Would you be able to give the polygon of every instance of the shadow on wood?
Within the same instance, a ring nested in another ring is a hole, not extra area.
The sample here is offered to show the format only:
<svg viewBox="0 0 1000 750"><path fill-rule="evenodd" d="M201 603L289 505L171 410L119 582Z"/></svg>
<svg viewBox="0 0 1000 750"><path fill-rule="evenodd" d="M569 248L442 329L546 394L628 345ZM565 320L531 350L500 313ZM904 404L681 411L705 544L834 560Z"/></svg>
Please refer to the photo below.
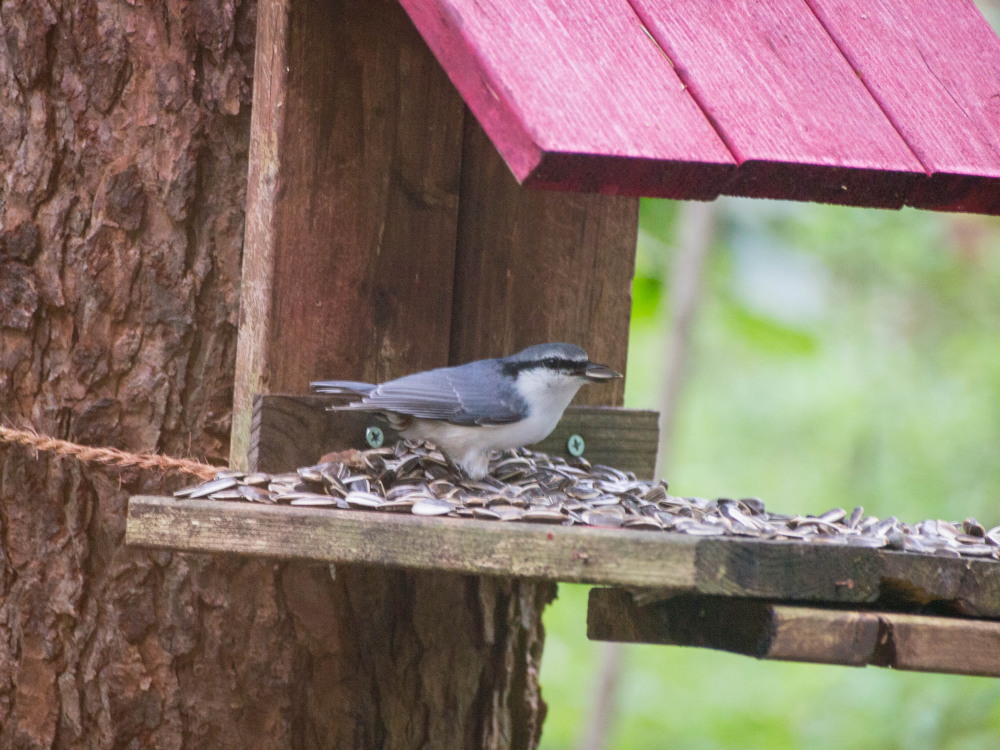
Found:
<svg viewBox="0 0 1000 750"><path fill-rule="evenodd" d="M798 661L855 666L871 665L907 670L990 676L1000 676L1000 622L996 621L878 611L812 607L712 596L685 595L641 606L629 592L621 589L593 589L590 594L588 614L588 637L593 640L706 647L764 659Z"/></svg>

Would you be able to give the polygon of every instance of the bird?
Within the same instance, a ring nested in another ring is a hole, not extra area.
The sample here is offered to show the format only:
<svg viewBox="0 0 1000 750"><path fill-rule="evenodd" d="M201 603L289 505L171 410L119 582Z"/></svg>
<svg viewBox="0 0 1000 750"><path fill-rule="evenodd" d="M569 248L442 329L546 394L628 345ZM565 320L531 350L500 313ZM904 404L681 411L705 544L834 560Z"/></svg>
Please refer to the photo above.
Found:
<svg viewBox="0 0 1000 750"><path fill-rule="evenodd" d="M311 382L314 392L336 396L335 403L328 408L382 413L403 438L433 443L451 464L472 480L482 480L488 472L490 451L522 447L541 441L552 432L580 387L586 383L607 381L623 376L606 365L594 363L581 347L565 343L548 343L531 346L513 355L415 373L379 384L332 380Z"/></svg>

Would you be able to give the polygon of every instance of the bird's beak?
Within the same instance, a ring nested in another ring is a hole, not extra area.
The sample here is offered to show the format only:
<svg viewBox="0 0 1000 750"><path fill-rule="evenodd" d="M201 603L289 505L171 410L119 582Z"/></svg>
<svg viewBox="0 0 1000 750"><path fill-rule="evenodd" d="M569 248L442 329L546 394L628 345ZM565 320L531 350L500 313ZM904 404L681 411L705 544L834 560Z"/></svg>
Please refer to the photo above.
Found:
<svg viewBox="0 0 1000 750"><path fill-rule="evenodd" d="M589 363L583 370L582 375L588 380L598 382L623 377L621 373L613 370L605 365L594 363Z"/></svg>

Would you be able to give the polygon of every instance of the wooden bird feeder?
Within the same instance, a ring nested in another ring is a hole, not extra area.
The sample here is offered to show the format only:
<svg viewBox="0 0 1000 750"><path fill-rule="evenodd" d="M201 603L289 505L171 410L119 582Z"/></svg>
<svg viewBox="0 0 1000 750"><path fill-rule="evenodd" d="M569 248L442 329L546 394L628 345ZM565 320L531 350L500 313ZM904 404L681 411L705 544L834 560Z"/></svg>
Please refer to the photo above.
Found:
<svg viewBox="0 0 1000 750"><path fill-rule="evenodd" d="M331 377L378 381L421 369L499 355L548 339L580 342L594 358L624 371L639 195L706 200L724 195L1000 214L1000 41L969 0L849 2L845 0L775 0L765 3L706 3L699 0L486 0L474 3L444 0L260 0L232 457L234 465L284 471L316 460L323 451L359 445L360 436L307 399L265 395L307 393L309 379ZM129 503L128 542L141 546L368 566L353 585L382 587L385 567L608 585L592 593L589 634L596 638L719 647L763 657L1000 675L1000 564L867 549L580 528L564 528L140 497ZM588 450L649 475L655 459L655 415L585 408L569 412L562 431L588 431ZM621 405L621 385L584 393L584 407ZM292 586L299 612L315 611L315 588ZM533 726L512 730L510 746L529 746ZM901 614L929 604L939 616ZM374 640L362 645L373 653L390 647Z"/></svg>

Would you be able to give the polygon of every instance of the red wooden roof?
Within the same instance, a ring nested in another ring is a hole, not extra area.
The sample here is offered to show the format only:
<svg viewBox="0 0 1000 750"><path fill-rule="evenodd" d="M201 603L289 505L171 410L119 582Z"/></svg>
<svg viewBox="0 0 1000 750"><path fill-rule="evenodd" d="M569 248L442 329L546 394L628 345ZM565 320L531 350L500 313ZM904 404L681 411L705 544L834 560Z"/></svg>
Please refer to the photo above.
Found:
<svg viewBox="0 0 1000 750"><path fill-rule="evenodd" d="M710 200L720 194L804 200L892 208L903 206L1000 214L1000 40L970 0L591 0L400 0L414 22L517 178L534 187Z"/></svg>

